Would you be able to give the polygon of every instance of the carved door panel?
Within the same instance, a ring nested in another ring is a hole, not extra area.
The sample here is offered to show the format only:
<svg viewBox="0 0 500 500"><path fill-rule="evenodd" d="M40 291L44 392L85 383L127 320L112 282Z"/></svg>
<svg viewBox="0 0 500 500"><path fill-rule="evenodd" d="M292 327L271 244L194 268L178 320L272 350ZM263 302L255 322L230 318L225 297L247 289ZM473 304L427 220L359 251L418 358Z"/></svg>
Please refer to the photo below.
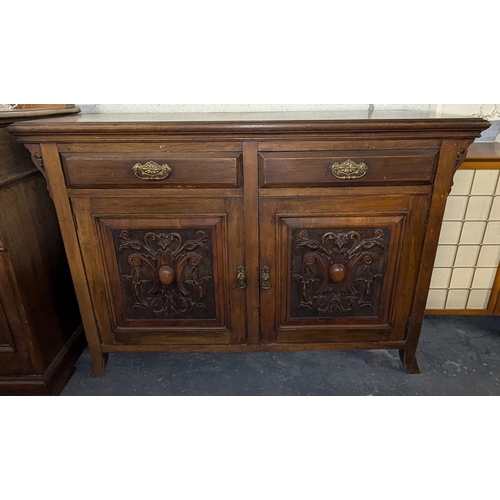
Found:
<svg viewBox="0 0 500 500"><path fill-rule="evenodd" d="M98 245L83 252L100 330L106 345L181 345L226 344L243 342L245 337L244 292L238 279L238 267L244 265L240 199L152 199L73 199L82 246L93 240Z"/></svg>
<svg viewBox="0 0 500 500"><path fill-rule="evenodd" d="M263 270L261 298L262 306L262 333L264 342L302 343L386 341L403 340L413 297L410 292L413 288L418 267L418 256L422 250L428 195L390 196L367 196L320 198L265 199L261 203L261 263Z"/></svg>

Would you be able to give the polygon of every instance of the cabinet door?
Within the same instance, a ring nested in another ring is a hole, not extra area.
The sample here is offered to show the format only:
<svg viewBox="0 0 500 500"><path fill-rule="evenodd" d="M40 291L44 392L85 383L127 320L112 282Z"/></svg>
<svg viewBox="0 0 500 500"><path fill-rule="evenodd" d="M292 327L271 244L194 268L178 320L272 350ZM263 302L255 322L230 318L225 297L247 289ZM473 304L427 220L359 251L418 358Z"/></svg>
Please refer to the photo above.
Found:
<svg viewBox="0 0 500 500"><path fill-rule="evenodd" d="M24 375L32 373L34 369L30 357L27 346L28 327L24 317L19 309L21 302L16 284L14 271L8 253L4 252L0 252L0 376L19 375Z"/></svg>
<svg viewBox="0 0 500 500"><path fill-rule="evenodd" d="M270 343L387 342L404 340L422 248L429 195L395 195L391 196L346 196L315 198L269 198L261 200L261 265L263 269L261 288L261 313L263 341Z"/></svg>
<svg viewBox="0 0 500 500"><path fill-rule="evenodd" d="M73 200L81 247L96 314L104 344L144 346L227 344L244 342L245 337L244 292L238 279L238 267L244 265L243 241L240 198L189 199L188 198L101 198Z"/></svg>

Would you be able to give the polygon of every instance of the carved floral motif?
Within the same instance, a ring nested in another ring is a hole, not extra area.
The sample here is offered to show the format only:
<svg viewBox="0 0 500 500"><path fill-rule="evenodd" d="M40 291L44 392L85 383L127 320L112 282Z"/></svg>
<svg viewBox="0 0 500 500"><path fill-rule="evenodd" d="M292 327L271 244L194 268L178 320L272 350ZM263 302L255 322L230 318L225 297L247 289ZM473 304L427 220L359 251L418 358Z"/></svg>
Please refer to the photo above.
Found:
<svg viewBox="0 0 500 500"><path fill-rule="evenodd" d="M123 230L118 235L119 245L118 254L125 255L126 259L118 258L122 282L127 284L125 294L132 297L128 302L131 306L132 312L146 311L158 318L194 319L215 317L215 307L213 303L213 261L209 244L209 235L204 231L187 230L176 232L148 232L135 238L129 231ZM128 266L129 273L122 274Z"/></svg>
<svg viewBox="0 0 500 500"><path fill-rule="evenodd" d="M378 314L383 280L387 259L387 251L391 229L364 229L357 231L295 230L293 243L294 253L292 275L297 284L296 293L292 293L292 316L297 317L321 317L373 316Z"/></svg>

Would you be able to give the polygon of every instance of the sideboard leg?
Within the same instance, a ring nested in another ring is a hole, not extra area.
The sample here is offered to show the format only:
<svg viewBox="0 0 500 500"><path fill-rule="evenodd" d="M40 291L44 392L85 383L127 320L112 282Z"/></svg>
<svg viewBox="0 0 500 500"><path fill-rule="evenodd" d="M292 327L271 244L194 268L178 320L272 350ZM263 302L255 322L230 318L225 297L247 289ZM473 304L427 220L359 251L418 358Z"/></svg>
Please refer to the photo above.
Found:
<svg viewBox="0 0 500 500"><path fill-rule="evenodd" d="M418 364L416 355L416 351L407 349L405 350L400 350L400 357L405 369L408 374L415 374L417 375L421 373L421 371Z"/></svg>
<svg viewBox="0 0 500 500"><path fill-rule="evenodd" d="M99 349L98 353L92 350L90 351L91 357L91 367L90 378L100 378L103 376L106 366L108 362L109 356L107 353L103 353Z"/></svg>

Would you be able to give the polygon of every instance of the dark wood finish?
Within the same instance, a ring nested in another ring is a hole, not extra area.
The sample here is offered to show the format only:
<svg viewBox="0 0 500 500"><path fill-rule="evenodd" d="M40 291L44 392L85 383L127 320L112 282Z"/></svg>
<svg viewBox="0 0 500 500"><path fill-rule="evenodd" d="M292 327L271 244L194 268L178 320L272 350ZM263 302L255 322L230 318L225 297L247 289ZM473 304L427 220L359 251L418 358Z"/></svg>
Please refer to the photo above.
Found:
<svg viewBox="0 0 500 500"><path fill-rule="evenodd" d="M46 182L31 161L29 152L15 141L4 127L14 119L0 114L0 154L0 391L0 395L56 395L60 393L73 373L75 363L86 345L67 261L53 204L46 190Z"/></svg>
<svg viewBox="0 0 500 500"><path fill-rule="evenodd" d="M492 290L492 292L488 306L487 312L493 315L500 316L500 264L498 269Z"/></svg>
<svg viewBox="0 0 500 500"><path fill-rule="evenodd" d="M491 300L492 307L492 311L493 315L500 316L500 266L495 281L494 289L495 293L490 300ZM496 303L495 301L496 298Z"/></svg>
<svg viewBox="0 0 500 500"><path fill-rule="evenodd" d="M178 342L195 344L214 343L239 343L244 329L244 316L234 312L244 310L245 293L238 288L236 263L244 264L242 240L243 226L237 223L242 211L242 204L220 198L210 199L170 199L166 198L132 199L101 199L75 198L73 202L80 240L93 242L82 254L87 270L87 278L92 289L97 319L103 341L107 344L121 344L132 343L142 345ZM229 258L228 249L233 249ZM230 269L228 261L234 263Z"/></svg>
<svg viewBox="0 0 500 500"><path fill-rule="evenodd" d="M41 154L56 207L75 281L96 376L103 374L107 352L242 352L353 349L399 349L407 372L419 373L416 352L443 215L454 172L465 155L466 149L489 124L480 119L437 119L421 114L381 113L370 118L362 114L326 113L318 114L256 114L84 116L17 124L10 129L34 154ZM141 182L133 177L132 166L152 161L170 163L174 160L186 177Z"/></svg>
<svg viewBox="0 0 500 500"><path fill-rule="evenodd" d="M75 154L65 153L61 155L68 187L79 188L140 188L149 182L138 178L133 171L134 164L145 163L144 157L161 165L166 164L173 170L170 176L160 182L152 182L148 188L236 188L241 186L242 172L242 160L241 153L174 153L166 154L150 153L142 152L138 154L127 154L123 155L99 153L95 154Z"/></svg>
<svg viewBox="0 0 500 500"><path fill-rule="evenodd" d="M51 116L72 115L79 113L80 109L71 104L72 105L38 105L18 105L17 109L0 112L0 124L4 126L19 120L29 120L41 118L45 118Z"/></svg>
<svg viewBox="0 0 500 500"><path fill-rule="evenodd" d="M381 194L377 196L344 196L316 198L290 198L262 201L261 249L262 259L271 270L272 291L262 291L262 339L267 342L307 342L314 338L315 342L356 341L392 341L404 339L406 321L409 315L417 268L411 250L414 245L422 247L425 223L422 227L411 212L412 196L386 196ZM330 274L337 263L344 266L345 280L335 286ZM429 195L415 195L422 205L428 205ZM291 312L301 301L304 307L301 314L298 310ZM314 238L314 234L322 234L324 240ZM302 276L296 272L301 265L303 270ZM309 217L299 217L300 212L306 213Z"/></svg>
<svg viewBox="0 0 500 500"><path fill-rule="evenodd" d="M340 154L332 154L332 152L308 152L276 153L272 152L260 153L260 187L297 187L301 188L312 187L320 187L390 185L433 184L439 149L430 150L400 151L344 151ZM347 160L351 160L357 163L365 163L369 169L363 177L359 179L342 180L335 178L329 168L335 163L341 164Z"/></svg>
<svg viewBox="0 0 500 500"><path fill-rule="evenodd" d="M259 293L261 264L259 260L259 250L258 246L259 236L259 215L257 207L259 202L258 181L258 144L252 141L244 144L244 183L245 187L244 196L245 251L246 257L245 262L247 286L247 333L248 343L254 345L259 344L261 340L260 331L260 317L259 313L260 301Z"/></svg>
<svg viewBox="0 0 500 500"><path fill-rule="evenodd" d="M75 108L75 106L71 104L17 104L16 109L17 110L70 110Z"/></svg>
<svg viewBox="0 0 500 500"><path fill-rule="evenodd" d="M483 316L494 315L494 313L490 313L489 310L485 309L445 309L441 310L426 310L426 315L431 316Z"/></svg>

